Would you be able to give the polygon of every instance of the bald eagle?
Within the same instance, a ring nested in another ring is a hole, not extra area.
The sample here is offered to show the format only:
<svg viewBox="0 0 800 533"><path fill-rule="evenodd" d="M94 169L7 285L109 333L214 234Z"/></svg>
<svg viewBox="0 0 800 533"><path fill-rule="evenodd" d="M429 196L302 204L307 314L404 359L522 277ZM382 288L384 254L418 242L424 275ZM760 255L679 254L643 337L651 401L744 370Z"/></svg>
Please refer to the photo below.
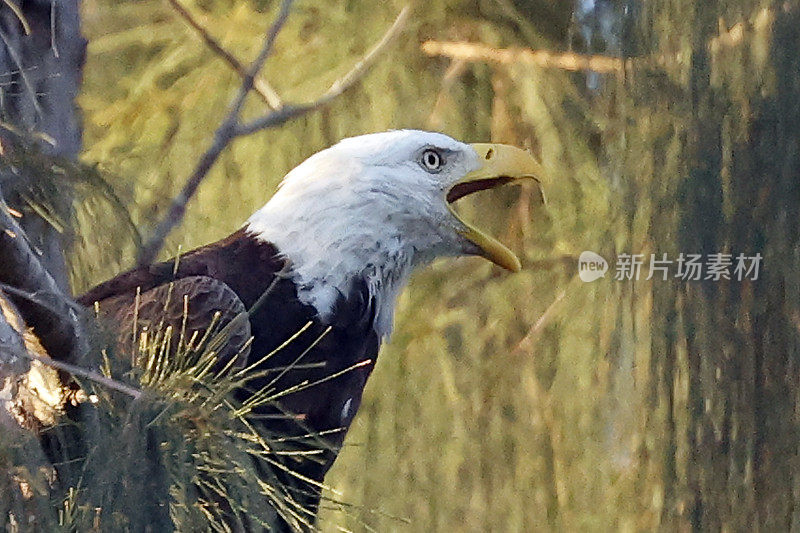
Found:
<svg viewBox="0 0 800 533"><path fill-rule="evenodd" d="M289 391L299 383L317 383L283 396L271 409L289 416L272 416L264 410L263 423L288 434L315 434L324 436L327 444L323 455L291 467L303 477L320 483L336 456L359 405L382 341L391 332L395 299L414 269L442 256L479 255L510 271L518 271L521 263L508 248L460 218L450 205L466 195L525 178L541 179L542 171L536 160L523 149L497 144L465 144L440 133L405 130L370 134L346 139L308 158L286 175L274 196L237 231L223 239L182 255L178 260L137 267L95 287L78 299L85 306L97 305L101 313L125 324L133 314L144 321L165 312L163 304L167 289L190 298L188 330L201 330L218 310L226 321L247 309L250 321L237 331L228 356L240 355L239 365L253 365L253 371L262 375L250 384L255 390L268 383L276 389ZM315 511L319 498L318 484L303 486L304 506ZM178 325L183 307L180 298L169 320ZM252 335L249 353L238 349ZM285 369L268 375L270 369Z"/></svg>

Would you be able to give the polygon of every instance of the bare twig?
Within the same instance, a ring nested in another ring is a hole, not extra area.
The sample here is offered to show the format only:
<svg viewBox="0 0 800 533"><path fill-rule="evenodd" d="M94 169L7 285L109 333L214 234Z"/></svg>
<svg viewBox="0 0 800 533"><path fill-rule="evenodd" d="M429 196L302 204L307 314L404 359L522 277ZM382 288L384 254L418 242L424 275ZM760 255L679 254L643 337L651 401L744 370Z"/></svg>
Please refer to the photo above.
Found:
<svg viewBox="0 0 800 533"><path fill-rule="evenodd" d="M449 66L443 77L441 86L431 113L428 119L428 123L432 128L437 129L441 128L443 111L452 86L459 77L466 69L467 62L460 59L455 59Z"/></svg>
<svg viewBox="0 0 800 533"><path fill-rule="evenodd" d="M232 105L229 115L222 127L227 135L235 135L235 129L239 119L239 114L243 105L247 95L253 88L257 74L260 72L273 49L275 40L287 21L288 17L293 0L284 0L281 5L281 8L277 17L271 26L268 32L261 50L256 58L247 70L238 94Z"/></svg>
<svg viewBox="0 0 800 533"><path fill-rule="evenodd" d="M56 41L56 20L57 15L56 6L56 0L51 0L50 11L50 31L51 49L53 52L55 58L59 58L59 52Z"/></svg>
<svg viewBox="0 0 800 533"><path fill-rule="evenodd" d="M223 47L193 15L177 0L167 0L170 4L185 21L192 27L211 50L229 64L238 74L244 78L247 74L246 68L236 57ZM254 90L264 101L270 108L275 109L279 108L282 104L280 97L270 84L260 76L256 76L254 83Z"/></svg>
<svg viewBox="0 0 800 533"><path fill-rule="evenodd" d="M236 130L236 135L247 135L265 129L274 127L300 115L322 108L351 88L369 71L383 52L402 31L411 13L410 7L406 6L398 15L392 25L382 37L346 74L335 81L319 98L312 102L300 104L288 104L261 118L240 126Z"/></svg>
<svg viewBox="0 0 800 533"><path fill-rule="evenodd" d="M59 295L42 291L32 292L25 291L8 284L0 282L0 292L4 292L8 295L14 297L19 297L16 299L23 299L35 305L49 309L50 312L62 314L66 312L76 315L86 309L76 302L67 299L61 300Z"/></svg>
<svg viewBox="0 0 800 533"><path fill-rule="evenodd" d="M546 325L550 323L569 290L576 282L579 278L576 274L570 281L565 288L560 291L552 302L513 349L511 353L533 353L535 342L536 341Z"/></svg>
<svg viewBox="0 0 800 533"><path fill-rule="evenodd" d="M601 73L611 73L621 71L624 65L623 60L619 58L599 55L587 55L568 52L561 53L544 50L536 50L519 48L497 49L481 43L463 42L445 42L429 40L421 45L422 51L431 56L441 56L475 62L492 62L504 64L515 64L519 63L528 64L549 68L557 68L570 71L590 70Z"/></svg>
<svg viewBox="0 0 800 533"><path fill-rule="evenodd" d="M292 0L284 0L278 17L271 27L260 54L247 71L241 88L226 118L217 130L211 147L205 152L181 191L174 199L166 216L155 229L152 236L140 252L138 263L142 265L151 263L159 252L167 235L180 221L185 213L186 205L221 153L234 138L278 126L294 118L324 107L356 84L369 70L375 63L381 54L402 30L410 14L410 7L404 8L378 43L343 76L337 80L314 102L299 104L283 104L265 116L245 124L239 124L239 115L246 96L254 88L255 79L271 50L275 38L285 22Z"/></svg>
<svg viewBox="0 0 800 533"><path fill-rule="evenodd" d="M273 47L276 37L285 24L292 4L292 0L283 0L279 14L269 29L259 54L247 70L238 93L231 106L228 114L216 132L211 147L205 152L181 191L173 200L167 215L155 229L150 239L142 249L139 258L139 265L152 263L161 247L166 236L183 217L186 205L221 153L235 136L235 129L239 119L239 114L247 95L253 87L255 77L263 66Z"/></svg>
<svg viewBox="0 0 800 533"><path fill-rule="evenodd" d="M37 361L52 368L66 372L72 375L85 378L122 393L129 395L135 399L139 399L142 395L142 391L130 386L107 377L97 372L64 362L26 352L25 355L29 359Z"/></svg>
<svg viewBox="0 0 800 533"><path fill-rule="evenodd" d="M21 79L31 100L32 105L38 116L42 116L42 110L37 97L37 92L27 73L17 49L13 45L6 34L0 29L0 38L5 45L7 51L13 62L17 65Z"/></svg>

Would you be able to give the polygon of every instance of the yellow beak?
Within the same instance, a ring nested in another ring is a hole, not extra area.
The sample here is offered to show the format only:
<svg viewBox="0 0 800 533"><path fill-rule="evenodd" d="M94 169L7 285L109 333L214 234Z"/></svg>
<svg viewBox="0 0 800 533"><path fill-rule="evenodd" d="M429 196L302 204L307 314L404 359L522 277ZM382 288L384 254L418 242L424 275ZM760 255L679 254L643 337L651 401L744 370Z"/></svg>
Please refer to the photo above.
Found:
<svg viewBox="0 0 800 533"><path fill-rule="evenodd" d="M446 199L451 212L464 226L459 232L480 250L480 254L496 264L513 272L518 272L521 268L521 263L514 253L497 240L481 231L458 216L450 205L462 197L479 191L490 189L521 180L531 179L540 184L544 174L540 164L526 151L510 145L481 143L471 145L482 161L482 166L466 175L448 190Z"/></svg>

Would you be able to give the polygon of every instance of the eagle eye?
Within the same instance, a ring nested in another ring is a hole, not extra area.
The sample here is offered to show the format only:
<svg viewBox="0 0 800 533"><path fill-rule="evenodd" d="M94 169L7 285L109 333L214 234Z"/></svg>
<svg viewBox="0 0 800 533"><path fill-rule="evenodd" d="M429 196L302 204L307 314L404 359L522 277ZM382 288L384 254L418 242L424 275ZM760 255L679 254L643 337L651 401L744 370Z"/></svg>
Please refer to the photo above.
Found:
<svg viewBox="0 0 800 533"><path fill-rule="evenodd" d="M439 172L444 164L444 158L439 151L432 149L426 149L422 154L420 163L426 171L433 173Z"/></svg>

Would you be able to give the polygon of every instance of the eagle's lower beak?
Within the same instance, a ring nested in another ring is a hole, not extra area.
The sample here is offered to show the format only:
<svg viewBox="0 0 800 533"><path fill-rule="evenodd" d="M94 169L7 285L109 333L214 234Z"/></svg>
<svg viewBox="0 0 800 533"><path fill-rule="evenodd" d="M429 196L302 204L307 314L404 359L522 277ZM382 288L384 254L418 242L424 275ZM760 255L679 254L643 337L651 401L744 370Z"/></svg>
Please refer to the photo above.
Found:
<svg viewBox="0 0 800 533"><path fill-rule="evenodd" d="M479 249L481 255L498 265L515 273L521 269L521 263L515 254L497 240L481 231L459 217L452 208L451 204L463 197L478 191L490 189L509 183L527 179L532 179L541 185L540 181L544 175L540 164L526 151L513 146L500 144L477 143L470 145L478 154L483 164L480 168L466 175L448 190L446 199L452 213L464 225L459 233Z"/></svg>

